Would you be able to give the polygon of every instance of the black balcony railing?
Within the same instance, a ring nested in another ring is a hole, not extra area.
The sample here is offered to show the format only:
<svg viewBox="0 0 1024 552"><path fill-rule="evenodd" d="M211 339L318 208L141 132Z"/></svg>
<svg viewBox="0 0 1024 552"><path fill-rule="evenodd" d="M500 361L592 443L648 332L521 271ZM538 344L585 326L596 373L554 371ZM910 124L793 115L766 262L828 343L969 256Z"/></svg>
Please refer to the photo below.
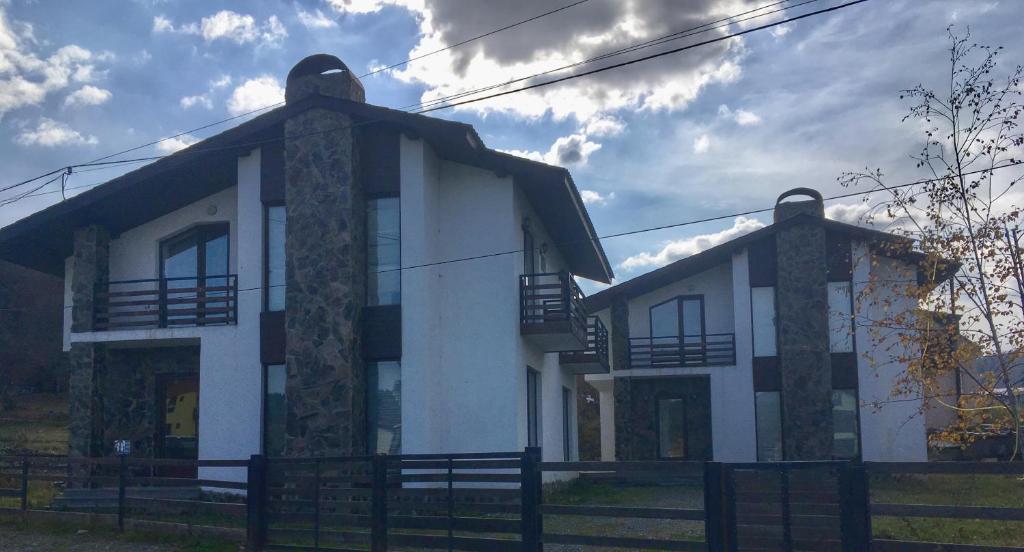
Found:
<svg viewBox="0 0 1024 552"><path fill-rule="evenodd" d="M581 373L600 373L607 372L609 368L609 357L608 332L606 327L598 317L589 317L589 323L587 329L587 340L585 349L560 352L560 362L563 366L574 369Z"/></svg>
<svg viewBox="0 0 1024 552"><path fill-rule="evenodd" d="M99 331L119 329L138 329L237 324L237 275L215 276L112 281L98 284L94 309L94 328Z"/></svg>
<svg viewBox="0 0 1024 552"><path fill-rule="evenodd" d="M520 310L521 332L525 334L569 334L576 342L576 344L550 350L574 350L584 348L587 338L587 315L583 305L584 295L569 272L554 273L526 274L520 276Z"/></svg>
<svg viewBox="0 0 1024 552"><path fill-rule="evenodd" d="M630 339L630 368L636 369L651 368L664 368L726 366L735 364L735 338L733 333L726 334L706 334L702 336L640 337Z"/></svg>

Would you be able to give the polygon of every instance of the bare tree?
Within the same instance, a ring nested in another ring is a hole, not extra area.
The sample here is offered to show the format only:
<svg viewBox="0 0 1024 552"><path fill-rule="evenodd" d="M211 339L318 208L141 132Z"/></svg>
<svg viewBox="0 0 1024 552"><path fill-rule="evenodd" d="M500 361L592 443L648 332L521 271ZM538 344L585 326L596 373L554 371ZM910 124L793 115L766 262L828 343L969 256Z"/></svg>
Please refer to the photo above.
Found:
<svg viewBox="0 0 1024 552"><path fill-rule="evenodd" d="M922 126L925 144L911 157L926 183L909 186L889 186L881 170L845 173L839 179L844 186L863 186L875 200L867 217L873 223L887 222L890 231L902 235L921 258L922 279L885 281L875 278L864 288L874 296L908 298L927 310L883 309L884 315L866 319L857 313L858 323L869 325L876 344L883 344L908 366L894 385L893 395L921 395L925 407L954 409L957 421L932 438L964 445L983 435L1014 433L1013 458L1020 453L1022 368L1024 349L1024 269L1022 261L1018 184L1024 176L1020 160L1024 138L1019 127L1022 67L996 76L1001 49L972 42L969 30L959 35L950 27L948 88L938 91L919 85L903 91L900 97L913 103L903 121ZM964 394L953 400L946 385L955 378L964 384ZM989 367L981 369L977 360L980 355L990 355Z"/></svg>

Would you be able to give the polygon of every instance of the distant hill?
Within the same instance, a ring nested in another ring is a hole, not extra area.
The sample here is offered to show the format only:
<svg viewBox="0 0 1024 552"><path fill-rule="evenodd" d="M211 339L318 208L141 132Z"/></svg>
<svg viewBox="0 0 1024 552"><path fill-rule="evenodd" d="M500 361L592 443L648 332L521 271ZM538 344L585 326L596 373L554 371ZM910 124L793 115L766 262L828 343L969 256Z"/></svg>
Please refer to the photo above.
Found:
<svg viewBox="0 0 1024 552"><path fill-rule="evenodd" d="M63 298L63 281L58 278L0 260L0 393L15 391L59 391L66 387L66 373L64 356L62 352Z"/></svg>

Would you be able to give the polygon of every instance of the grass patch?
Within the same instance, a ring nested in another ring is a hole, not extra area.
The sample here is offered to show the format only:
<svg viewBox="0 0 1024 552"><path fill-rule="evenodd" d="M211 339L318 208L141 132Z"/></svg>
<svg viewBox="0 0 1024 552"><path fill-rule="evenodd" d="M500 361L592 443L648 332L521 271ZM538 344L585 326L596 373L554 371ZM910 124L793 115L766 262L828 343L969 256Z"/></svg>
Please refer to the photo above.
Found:
<svg viewBox="0 0 1024 552"><path fill-rule="evenodd" d="M203 537L185 537L142 531L130 531L122 534L113 529L93 527L87 528L85 533L80 533L83 527L63 522L51 522L35 520L27 521L10 518L0 517L0 529L5 530L59 537L73 537L77 540L90 540L114 543L127 543L155 545L164 545L182 552L238 552L241 547L240 543L222 539Z"/></svg>
<svg viewBox="0 0 1024 552"><path fill-rule="evenodd" d="M67 399L64 394L32 394L15 397L13 407L0 413L0 454L66 454L68 439L68 414Z"/></svg>

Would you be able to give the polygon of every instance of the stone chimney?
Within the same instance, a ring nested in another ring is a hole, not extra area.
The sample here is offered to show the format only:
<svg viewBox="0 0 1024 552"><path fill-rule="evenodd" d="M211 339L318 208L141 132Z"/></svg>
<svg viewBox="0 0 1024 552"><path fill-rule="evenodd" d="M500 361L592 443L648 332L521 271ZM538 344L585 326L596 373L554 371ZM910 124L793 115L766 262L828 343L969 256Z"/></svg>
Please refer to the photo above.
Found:
<svg viewBox="0 0 1024 552"><path fill-rule="evenodd" d="M824 218L824 213L823 198L819 192L813 189L800 187L785 192L778 197L774 212L774 221L776 223L800 214L809 214L820 218ZM813 198L809 200L785 202L783 200L793 196L808 196Z"/></svg>
<svg viewBox="0 0 1024 552"><path fill-rule="evenodd" d="M316 54L307 57L294 66L287 76L286 85L286 103L293 103L309 96L317 94L365 103L365 91L361 82L339 58L328 54Z"/></svg>
<svg viewBox="0 0 1024 552"><path fill-rule="evenodd" d="M291 456L343 456L365 453L365 370L361 352L361 313L366 294L365 195L359 176L360 133L351 116L342 110L314 107L292 115L284 124L286 229L286 258L285 359L287 367L287 454ZM361 83L338 58L323 53L305 58L292 69L287 77L286 102L291 103L317 94L364 103L364 92Z"/></svg>

